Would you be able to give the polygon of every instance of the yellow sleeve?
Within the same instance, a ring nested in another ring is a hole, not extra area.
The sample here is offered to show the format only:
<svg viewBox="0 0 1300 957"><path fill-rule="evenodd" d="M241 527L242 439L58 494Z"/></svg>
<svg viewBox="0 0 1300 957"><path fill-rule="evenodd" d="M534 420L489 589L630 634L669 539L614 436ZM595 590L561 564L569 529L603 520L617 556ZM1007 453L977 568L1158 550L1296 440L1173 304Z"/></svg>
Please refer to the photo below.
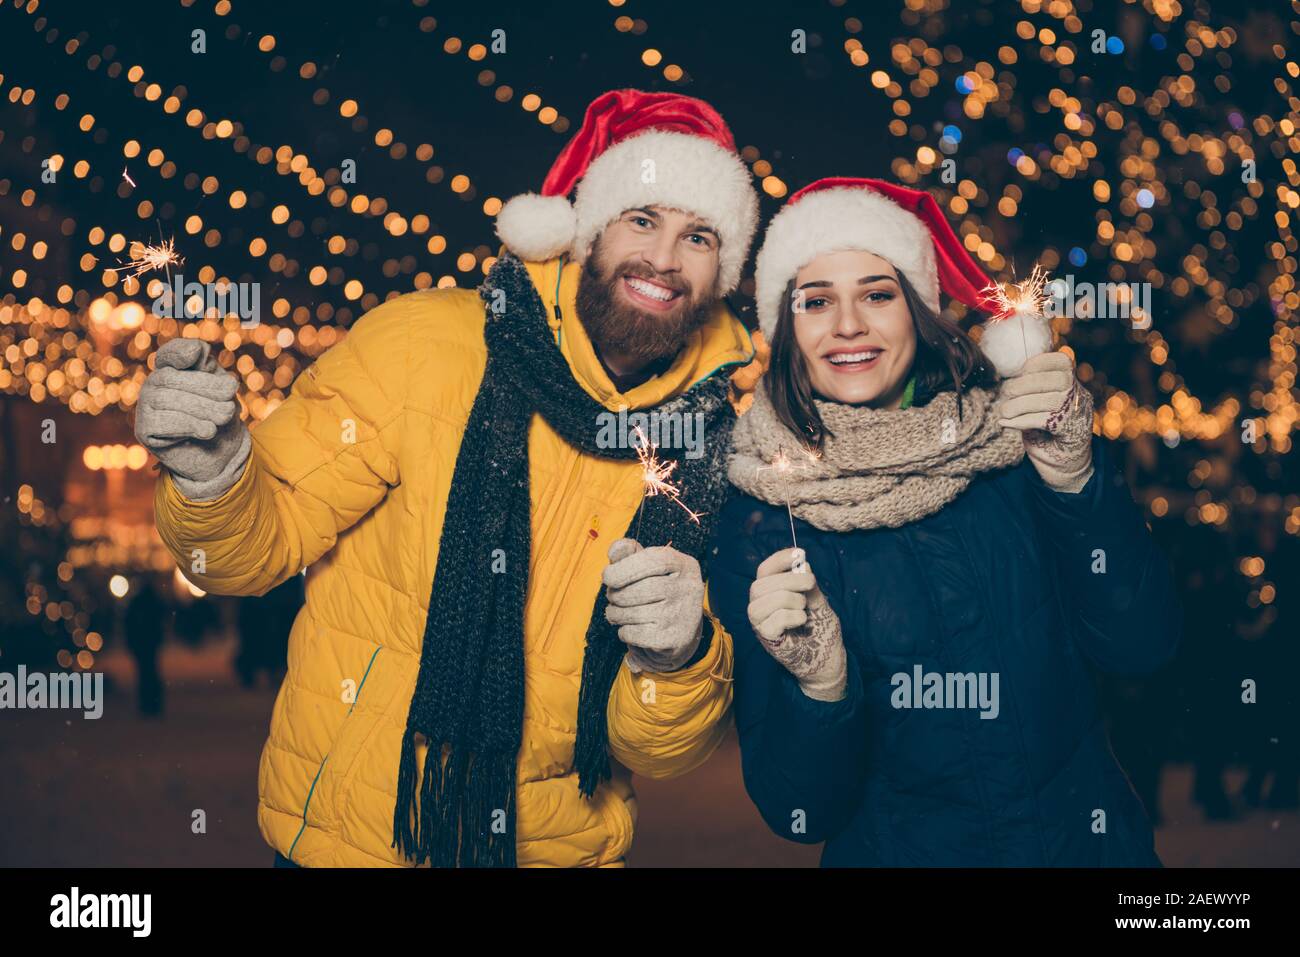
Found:
<svg viewBox="0 0 1300 957"><path fill-rule="evenodd" d="M611 693L607 714L609 747L613 757L637 774L656 779L676 777L698 768L719 746L731 721L733 652L731 636L709 610L706 591L705 612L712 634L709 650L700 661L680 671L664 674L645 672L634 674L622 664Z"/></svg>
<svg viewBox="0 0 1300 957"><path fill-rule="evenodd" d="M164 468L155 489L155 519L159 534L185 575L198 586L217 595L261 595L327 553L341 534L373 509L400 480L397 455L407 383L409 329L418 305L402 297L380 305L362 317L345 337L298 377L288 398L252 432L252 451L240 479L218 499L196 503L181 494Z"/></svg>

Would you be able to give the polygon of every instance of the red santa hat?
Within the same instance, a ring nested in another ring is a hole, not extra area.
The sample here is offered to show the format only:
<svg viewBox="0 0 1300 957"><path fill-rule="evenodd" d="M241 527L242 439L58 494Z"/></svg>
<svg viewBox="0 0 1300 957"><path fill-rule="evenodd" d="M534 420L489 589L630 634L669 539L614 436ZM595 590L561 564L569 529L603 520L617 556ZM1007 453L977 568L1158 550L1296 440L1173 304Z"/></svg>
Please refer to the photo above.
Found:
<svg viewBox="0 0 1300 957"><path fill-rule="evenodd" d="M597 97L587 109L582 126L557 157L539 193L526 193L508 200L496 218L497 235L510 251L527 260L542 261L565 253L582 262L598 233L627 210L656 204L698 215L717 231L720 241L719 291L727 293L736 287L757 224L758 200L747 167L737 153L731 132L717 111L704 101L674 93L649 93L633 90L614 90ZM576 189L573 205L566 197Z"/></svg>
<svg viewBox="0 0 1300 957"><path fill-rule="evenodd" d="M1016 373L1030 357L1051 349L1051 328L1030 295L1022 302L1008 302L958 239L937 203L928 193L879 180L837 177L819 180L794 193L768 226L756 263L756 301L761 330L771 342L785 288L801 268L825 253L844 250L863 250L883 257L908 279L924 301L938 313L941 291L974 309L989 313L979 346L1002 377Z"/></svg>

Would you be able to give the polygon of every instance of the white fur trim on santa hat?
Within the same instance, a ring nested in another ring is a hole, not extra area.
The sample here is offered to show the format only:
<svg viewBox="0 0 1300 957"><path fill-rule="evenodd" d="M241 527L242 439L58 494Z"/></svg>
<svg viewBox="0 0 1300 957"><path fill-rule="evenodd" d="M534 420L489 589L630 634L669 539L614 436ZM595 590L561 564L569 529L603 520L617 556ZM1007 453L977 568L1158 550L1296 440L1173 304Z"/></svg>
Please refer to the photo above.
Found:
<svg viewBox="0 0 1300 957"><path fill-rule="evenodd" d="M862 250L881 256L905 275L924 301L937 312L940 307L940 288L932 236L923 221L886 197L865 188L839 187L811 192L781 209L769 225L756 262L756 303L761 330L770 343L775 330L781 300L787 286L801 268L823 254L843 250Z"/></svg>
<svg viewBox="0 0 1300 957"><path fill-rule="evenodd" d="M572 205L562 196L545 196L530 192L513 197L503 205L496 217L496 232L501 241L518 256L526 260L543 261L553 258L570 249L577 229L577 217Z"/></svg>
<svg viewBox="0 0 1300 957"><path fill-rule="evenodd" d="M1052 332L1049 320L1036 312L1019 310L1002 319L989 319L983 322L979 346L1001 377L1005 378L1020 372L1029 358L1051 350Z"/></svg>
<svg viewBox="0 0 1300 957"><path fill-rule="evenodd" d="M578 262L585 258L590 245L607 225L629 209L659 205L695 214L717 231L719 238L719 291L725 294L735 290L757 226L758 200L748 169L738 155L703 137L668 131L652 130L632 136L607 149L594 160L577 186L575 200L566 220L563 207L570 207L564 197L519 196L508 201L497 216L497 235L508 248L525 259L544 260L568 251Z"/></svg>

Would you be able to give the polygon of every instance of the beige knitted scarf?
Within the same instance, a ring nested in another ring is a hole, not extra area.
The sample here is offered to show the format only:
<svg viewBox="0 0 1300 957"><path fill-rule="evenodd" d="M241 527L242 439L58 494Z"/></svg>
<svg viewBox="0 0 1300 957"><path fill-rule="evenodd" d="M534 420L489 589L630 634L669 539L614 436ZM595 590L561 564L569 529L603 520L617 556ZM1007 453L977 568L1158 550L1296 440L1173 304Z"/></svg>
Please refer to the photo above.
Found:
<svg viewBox="0 0 1300 957"><path fill-rule="evenodd" d="M820 459L810 459L799 439L778 420L764 385L756 390L752 406L735 427L728 477L737 488L772 505L789 505L794 515L820 529L834 531L902 526L936 512L963 492L976 474L1018 464L1024 456L1023 433L997 425L997 393L977 387L964 392L960 419L955 391L941 392L924 406L898 410L882 410L814 400L828 434Z"/></svg>

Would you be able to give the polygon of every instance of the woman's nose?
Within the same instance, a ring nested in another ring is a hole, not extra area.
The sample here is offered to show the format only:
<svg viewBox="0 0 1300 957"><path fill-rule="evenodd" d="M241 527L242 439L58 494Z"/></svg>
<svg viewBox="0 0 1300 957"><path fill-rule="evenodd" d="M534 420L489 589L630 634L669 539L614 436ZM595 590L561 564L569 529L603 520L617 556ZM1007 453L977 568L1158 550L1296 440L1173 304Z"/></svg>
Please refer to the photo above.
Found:
<svg viewBox="0 0 1300 957"><path fill-rule="evenodd" d="M833 332L838 336L848 338L864 333L869 332L869 325L866 318L850 303L841 303L838 308Z"/></svg>

